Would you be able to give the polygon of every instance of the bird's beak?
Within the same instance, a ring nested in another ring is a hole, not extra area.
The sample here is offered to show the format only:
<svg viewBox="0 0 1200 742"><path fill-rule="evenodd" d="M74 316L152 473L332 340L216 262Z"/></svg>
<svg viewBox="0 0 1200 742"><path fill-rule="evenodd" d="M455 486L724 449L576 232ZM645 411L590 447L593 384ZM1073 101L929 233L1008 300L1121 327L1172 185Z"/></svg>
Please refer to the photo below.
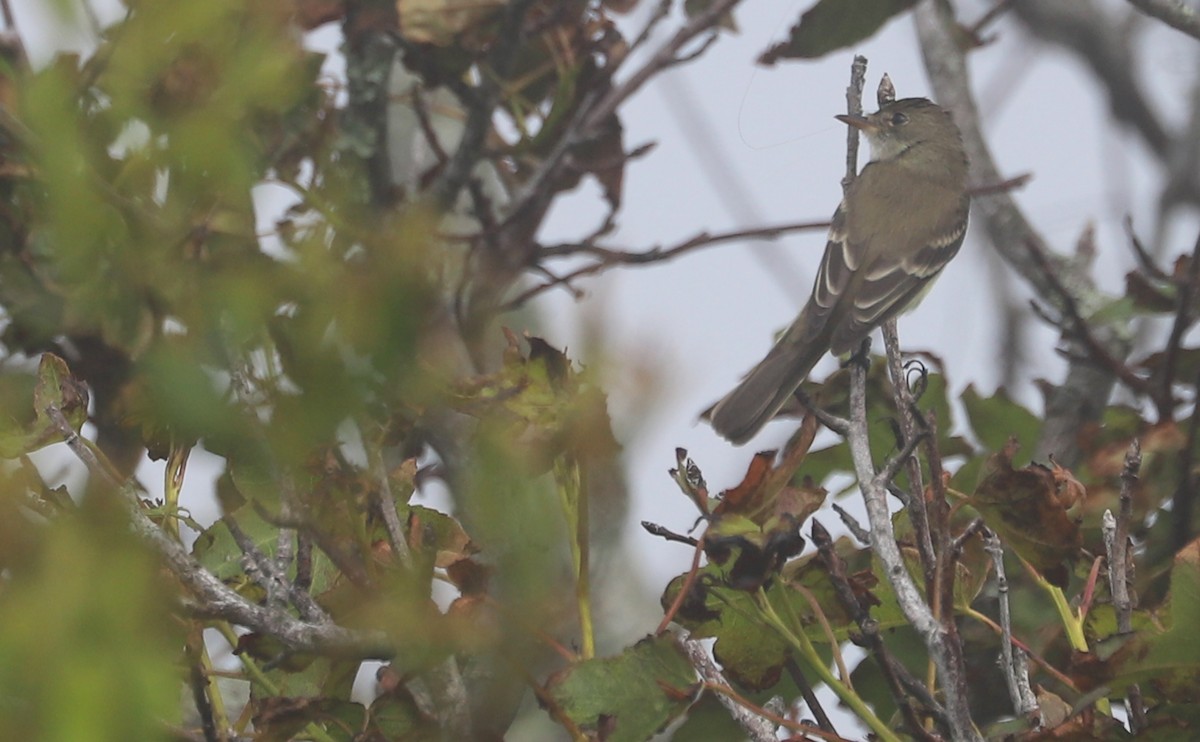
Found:
<svg viewBox="0 0 1200 742"><path fill-rule="evenodd" d="M848 125L868 133L872 133L878 130L879 126L866 117L859 115L849 115L841 114L834 117Z"/></svg>

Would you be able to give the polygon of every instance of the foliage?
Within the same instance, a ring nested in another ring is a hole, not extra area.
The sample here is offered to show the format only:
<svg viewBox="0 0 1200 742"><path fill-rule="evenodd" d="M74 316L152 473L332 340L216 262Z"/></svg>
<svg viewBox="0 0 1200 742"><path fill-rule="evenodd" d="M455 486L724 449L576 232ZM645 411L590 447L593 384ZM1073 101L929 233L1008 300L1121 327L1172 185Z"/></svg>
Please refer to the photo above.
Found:
<svg viewBox="0 0 1200 742"><path fill-rule="evenodd" d="M1140 362L1095 357L1160 414L1152 421L1141 406L1107 406L1101 420L1078 431L1079 461L1016 459L1039 443L1049 422L999 391L952 394L947 371L932 361L897 390L880 360L866 373L853 366L806 388L812 407L786 450L752 457L743 482L712 498L698 466L680 450L673 478L700 513L698 537L653 531L694 548L696 567L665 586L661 628L601 658L590 568L625 501L602 379L538 337L498 327L498 318L542 292L620 263L649 263L732 237L705 234L671 249L627 254L596 243L615 226L627 162L619 108L639 87L730 29L734 0L652 8L643 34L626 41L613 17L637 4L612 0L189 1L134 2L85 57L63 54L35 70L8 36L0 79L0 303L4 315L0 390L0 738L45 740L191 738L355 740L503 739L528 692L572 739L641 740L677 724L679 738L748 732L758 715L802 735L813 726L762 711L770 696L803 697L827 737L832 731L810 688L823 683L879 738L947 732L944 691L895 573L907 573L963 662L974 722L988 734L1118 739L1127 734L1105 715L1115 700L1139 698L1145 734L1195 736L1199 576L1194 460L1197 350L1182 342L1195 320L1196 257L1131 274L1126 296L1085 316L1059 301L1060 323L1078 345L1094 325L1170 312L1180 331ZM863 471L851 445L812 451L820 408L839 416L865 394L862 424L870 470L918 443L900 422L908 411L921 422L922 462L882 481L908 503L882 529L896 535L902 566L889 570L861 538L831 538L821 525L831 478ZM819 55L867 36L911 2L871 3L867 19L825 0L807 12L771 58ZM540 245L537 232L555 200L587 178L598 182L608 214L595 232L577 245ZM1036 662L1037 709L1016 719L994 669L1010 607L1012 639ZM199 447L221 458L217 520L199 523L182 497L190 454ZM1119 511L1117 533L1142 543L1133 573L1105 582L1092 559L1114 553L1105 511ZM332 80L301 32L336 22L344 36L345 80ZM59 486L29 455L53 445L87 466L86 486ZM165 463L164 495L153 500L135 474L144 457ZM629 61L661 22L677 28L646 61ZM370 698L351 690L367 659L381 662ZM441 510L414 498L442 487L454 504ZM718 669L695 659L696 640L711 638ZM845 667L845 642L866 647L868 660ZM1127 582L1139 599L1135 609L1110 586ZM564 259L587 263L562 276L551 268ZM995 570L1007 565L1008 592L999 591ZM987 551L996 533L1008 559Z"/></svg>

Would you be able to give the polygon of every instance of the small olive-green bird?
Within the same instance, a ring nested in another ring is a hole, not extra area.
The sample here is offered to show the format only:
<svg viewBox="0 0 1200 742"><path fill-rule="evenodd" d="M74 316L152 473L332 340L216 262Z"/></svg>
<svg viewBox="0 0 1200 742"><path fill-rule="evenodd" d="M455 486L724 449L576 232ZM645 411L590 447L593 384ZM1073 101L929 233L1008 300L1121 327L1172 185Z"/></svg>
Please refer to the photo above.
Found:
<svg viewBox="0 0 1200 742"><path fill-rule="evenodd" d="M762 361L710 412L710 423L720 435L739 445L749 440L774 416L827 351L839 356L852 351L874 329L915 303L961 247L968 222L967 161L960 132L946 110L921 97L891 101L869 116L840 115L836 118L862 131L870 145L872 158L852 183L833 217L829 236L810 299L796 319Z"/></svg>

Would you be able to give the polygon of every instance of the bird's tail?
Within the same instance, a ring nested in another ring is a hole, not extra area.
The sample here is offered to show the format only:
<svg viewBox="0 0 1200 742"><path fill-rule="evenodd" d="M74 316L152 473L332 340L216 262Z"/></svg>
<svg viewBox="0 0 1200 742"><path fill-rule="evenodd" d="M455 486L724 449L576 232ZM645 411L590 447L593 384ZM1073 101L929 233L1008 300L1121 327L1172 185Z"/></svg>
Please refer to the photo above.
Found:
<svg viewBox="0 0 1200 742"><path fill-rule="evenodd" d="M783 336L760 363L754 367L739 385L712 408L710 422L714 430L723 437L737 445L743 444L753 437L776 413L792 395L827 350L827 344L818 342L807 333L797 331L804 323L803 315Z"/></svg>

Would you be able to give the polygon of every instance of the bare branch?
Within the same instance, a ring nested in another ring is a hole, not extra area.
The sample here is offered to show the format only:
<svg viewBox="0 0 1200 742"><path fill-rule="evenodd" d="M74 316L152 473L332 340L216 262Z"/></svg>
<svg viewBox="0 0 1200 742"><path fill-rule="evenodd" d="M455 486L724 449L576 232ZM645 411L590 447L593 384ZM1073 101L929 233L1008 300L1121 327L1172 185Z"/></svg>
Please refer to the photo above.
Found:
<svg viewBox="0 0 1200 742"><path fill-rule="evenodd" d="M967 189L968 196L974 197L997 194L1022 189L1033 177L1033 173L1025 173L996 183L986 183L973 186Z"/></svg>
<svg viewBox="0 0 1200 742"><path fill-rule="evenodd" d="M749 737L756 742L773 742L777 740L775 724L740 704L727 694L717 693L717 699ZM683 648L697 673L705 682L717 686L730 687L701 642L691 639L682 640Z"/></svg>
<svg viewBox="0 0 1200 742"><path fill-rule="evenodd" d="M277 638L291 651L320 652L363 658L389 659L395 650L383 632L358 632L348 630L330 622L304 622L284 612L253 604L232 590L193 559L183 546L146 515L133 487L114 478L92 449L73 429L61 410L52 405L43 410L62 434L68 447L85 465L93 476L99 476L118 492L129 516L131 530L161 554L166 566L193 594L198 602L184 601L185 607L198 617L222 619Z"/></svg>
<svg viewBox="0 0 1200 742"><path fill-rule="evenodd" d="M813 221L787 224L760 228L736 230L714 234L703 232L667 248L655 247L640 251L634 251L611 248L585 242L548 246L541 249L541 254L546 257L557 257L581 254L596 256L598 260L564 275L529 288L502 306L502 311L512 311L539 294L558 286L570 287L571 282L579 278L597 274L616 265L643 265L671 260L682 254L702 248L738 241L758 239L776 239L793 232L828 229L829 221Z"/></svg>
<svg viewBox="0 0 1200 742"><path fill-rule="evenodd" d="M925 574L927 589L933 584L937 565L937 558L930 533L930 524L925 501L920 462L916 454L917 447L920 437L916 430L913 409L915 403L908 385L900 350L896 319L892 318L883 324L882 331L888 368L892 381L894 402L899 418L904 447L909 451L902 459L899 455L894 461L898 465L907 463L911 494L907 510L917 538L918 551Z"/></svg>
<svg viewBox="0 0 1200 742"><path fill-rule="evenodd" d="M816 695L811 684L794 658L789 654L785 661L784 666L789 675L800 691L805 703L813 714L820 728L832 734L837 734L836 730Z"/></svg>
<svg viewBox="0 0 1200 742"><path fill-rule="evenodd" d="M1193 413L1189 423L1185 446L1179 451L1178 480L1172 497L1171 518L1171 545L1173 550L1181 549L1190 542L1193 536L1192 530L1193 517L1196 495L1195 456L1196 444L1200 437L1200 414ZM1192 382L1199 395L1200 393L1200 372Z"/></svg>
<svg viewBox="0 0 1200 742"><path fill-rule="evenodd" d="M1114 518L1111 511L1105 510L1102 527L1106 551L1110 587L1119 635L1132 633L1132 612L1134 600L1130 593L1130 585L1132 581L1132 559L1130 549L1130 527L1131 523L1133 490L1136 485L1142 458L1140 443L1135 437L1127 451L1121 475L1120 504L1119 514ZM1139 686L1133 683L1128 690L1128 702L1133 733L1146 727L1145 710Z"/></svg>
<svg viewBox="0 0 1200 742"><path fill-rule="evenodd" d="M940 103L951 110L962 133L970 164L971 180L976 183L994 183L1002 180L982 132L977 107L972 96L963 49L959 44L958 26L947 4L929 0L922 0L915 9L916 26L927 71ZM1039 295L1053 294L1049 279L1025 246L1035 243L1060 273L1076 300L1098 303L1103 299L1083 266L1074 265L1060 255L1049 256L1044 243L1008 193L995 193L974 198L973 211L980 215L989 240L1010 265L1028 281ZM1064 466L1073 467L1080 457L1076 433L1086 423L1097 420L1113 388L1114 378L1110 371L1087 364L1072 363L1063 382L1049 393L1046 405L1046 422L1035 455L1042 459L1053 453ZM1114 358L1125 358L1130 344L1120 328L1105 327L1096 329L1097 338Z"/></svg>
<svg viewBox="0 0 1200 742"><path fill-rule="evenodd" d="M850 391L851 425L848 442L870 523L870 541L873 552L883 565L885 575L908 622L921 638L934 662L944 686L947 720L953 740L983 740L970 717L961 648L955 641L950 641L944 628L926 603L908 571L895 536L887 503L886 481L881 472L877 475L871 455L866 408L866 370L862 364L853 364L851 368Z"/></svg>
<svg viewBox="0 0 1200 742"><path fill-rule="evenodd" d="M660 0L640 32L630 44L629 51L632 52L642 46L650 38L658 24L670 14L672 0Z"/></svg>
<svg viewBox="0 0 1200 742"><path fill-rule="evenodd" d="M568 125L568 129L544 159L540 167L513 196L510 214L516 215L524 212L544 196L544 190L563 165L566 154L580 144L592 140L623 103L657 74L679 62L679 53L689 42L713 28L740 0L716 0L703 12L692 17L666 42L655 51L653 55L622 82L614 86L604 95L591 94L585 98L574 118Z"/></svg>
<svg viewBox="0 0 1200 742"><path fill-rule="evenodd" d="M870 540L870 536L868 530L861 525L855 517L835 502L832 502L831 506L842 522L850 532L860 543L869 544Z"/></svg>
<svg viewBox="0 0 1200 742"><path fill-rule="evenodd" d="M1012 15L1021 21L1029 32L1041 39L1058 45L1072 52L1092 70L1098 83L1107 90L1110 109L1116 119L1128 125L1137 132L1160 160L1166 161L1171 138L1144 93L1138 77L1130 35L1124 26L1104 11L1100 3L1071 0L1019 0L1012 4Z"/></svg>
<svg viewBox="0 0 1200 742"><path fill-rule="evenodd" d="M1024 654L1019 648L1014 652L1012 637L1008 587L1003 558L1003 548L997 534L986 528L982 528L984 549L991 557L996 575L1001 629L1001 669L1006 681L1015 714L1020 717L1028 718L1039 712L1038 703L1031 687Z"/></svg>
<svg viewBox="0 0 1200 742"><path fill-rule="evenodd" d="M831 413L817 405L801 387L793 394L803 407L810 412L824 425L832 431L844 437L849 429L849 421Z"/></svg>
<svg viewBox="0 0 1200 742"><path fill-rule="evenodd" d="M532 0L513 0L507 4L496 36L497 42L488 57L487 64L489 68L483 76L483 80L471 96L462 99L462 103L467 110L467 116L457 149L450 158L433 190L437 202L444 208L451 206L468 180L480 157L502 91L500 81L506 77L523 39L522 27Z"/></svg>
<svg viewBox="0 0 1200 742"><path fill-rule="evenodd" d="M851 115L861 115L863 111L861 100L864 87L867 64L867 59L860 55L856 55L851 65L851 80L846 90L847 113ZM859 129L850 126L847 132L846 172L842 182L843 194L847 191L857 174L857 165L859 145Z"/></svg>
<svg viewBox="0 0 1200 742"><path fill-rule="evenodd" d="M945 712L929 693L927 688L909 676L907 684L900 678L908 674L906 669L898 663L888 650L881 637L879 624L860 603L849 581L844 564L834 549L830 535L820 522L813 518L811 528L811 537L832 584L838 600L862 632L861 643L871 652L898 707L903 714L910 733L921 739L934 739L926 730L913 705L914 696L924 704L925 711L933 715L943 727L947 726ZM919 686L922 693L914 693L913 686Z"/></svg>
<svg viewBox="0 0 1200 742"><path fill-rule="evenodd" d="M1200 235L1198 235L1191 257L1185 280L1178 284L1176 299L1176 311L1172 327L1165 350L1166 356L1162 371L1160 395L1164 399L1173 401L1173 388L1176 378L1177 364L1184 334L1191 325L1194 317L1193 300L1193 292L1200 280ZM1160 407L1159 414L1160 422L1164 422L1173 418L1173 404L1165 410L1166 416L1162 415L1164 411Z"/></svg>
<svg viewBox="0 0 1200 742"><path fill-rule="evenodd" d="M1026 244L1036 264L1040 266L1052 292L1050 295L1063 314L1063 319L1054 322L1068 338L1076 341L1086 352L1086 357L1091 360L1124 383L1131 391L1151 399L1157 407L1159 418L1164 420L1170 417L1171 401L1169 396L1164 399L1147 378L1138 375L1122 360L1114 356L1109 349L1096 335L1089 323L1082 315L1072 294L1058 277L1058 273L1048 257L1034 241Z"/></svg>
<svg viewBox="0 0 1200 742"><path fill-rule="evenodd" d="M1189 5L1181 0L1128 0L1128 2L1142 12L1161 21L1174 28L1196 39L1200 39L1200 16L1195 7Z"/></svg>

